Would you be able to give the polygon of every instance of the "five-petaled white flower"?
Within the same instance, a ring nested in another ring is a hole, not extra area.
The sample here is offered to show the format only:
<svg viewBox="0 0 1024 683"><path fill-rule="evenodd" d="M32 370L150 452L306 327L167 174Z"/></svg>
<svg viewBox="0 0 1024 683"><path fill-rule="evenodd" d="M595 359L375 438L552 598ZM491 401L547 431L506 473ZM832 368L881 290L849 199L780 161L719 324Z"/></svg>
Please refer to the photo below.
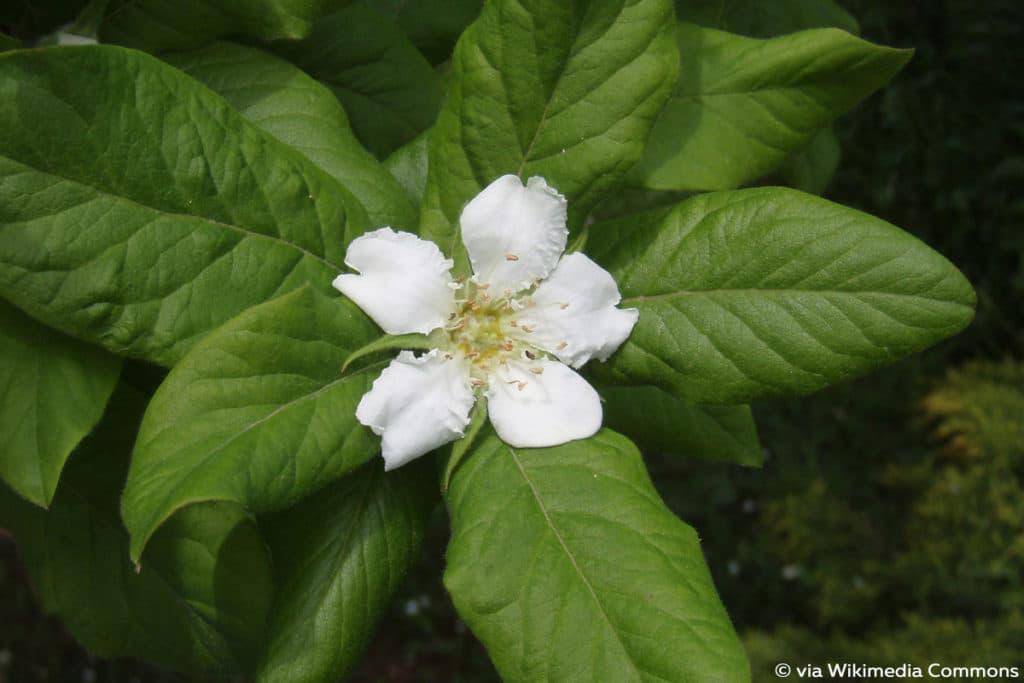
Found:
<svg viewBox="0 0 1024 683"><path fill-rule="evenodd" d="M345 263L359 274L339 274L332 285L353 300L388 334L427 333L443 329L443 342L422 356L403 350L384 370L357 407L356 418L381 436L386 469L392 469L464 435L477 395L486 395L489 419L500 438L514 447L544 447L590 436L600 428L603 410L597 393L575 370L592 358L607 359L629 336L638 318L638 310L615 308L622 297L612 276L582 253L562 254L567 243L566 199L540 177L531 177L525 187L517 176L505 175L494 181L467 204L460 217L461 232L474 274L467 280L452 280L452 263L433 242L385 227L356 238L348 247Z"/></svg>

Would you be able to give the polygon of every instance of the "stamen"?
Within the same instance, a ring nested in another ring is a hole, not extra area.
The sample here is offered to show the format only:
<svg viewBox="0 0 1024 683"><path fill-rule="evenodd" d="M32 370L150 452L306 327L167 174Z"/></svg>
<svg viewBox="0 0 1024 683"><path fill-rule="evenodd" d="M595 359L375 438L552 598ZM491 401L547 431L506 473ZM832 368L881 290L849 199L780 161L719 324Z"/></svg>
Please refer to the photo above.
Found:
<svg viewBox="0 0 1024 683"><path fill-rule="evenodd" d="M448 320L454 320L457 316L458 315L454 312L453 312L449 315Z"/></svg>
<svg viewBox="0 0 1024 683"><path fill-rule="evenodd" d="M542 367L533 367L529 369L532 374L539 375L543 374L543 370L544 371Z"/></svg>
<svg viewBox="0 0 1024 683"><path fill-rule="evenodd" d="M556 350L562 350L566 348L567 347L567 343L563 341L556 346Z"/></svg>
<svg viewBox="0 0 1024 683"><path fill-rule="evenodd" d="M474 378L470 380L471 387L481 387L486 385L486 382L483 380Z"/></svg>
<svg viewBox="0 0 1024 683"><path fill-rule="evenodd" d="M509 352L513 350L513 342L510 340L505 340L501 345L504 350Z"/></svg>
<svg viewBox="0 0 1024 683"><path fill-rule="evenodd" d="M521 382L517 382L517 389L520 391L524 390L526 384L527 383L519 381Z"/></svg>
<svg viewBox="0 0 1024 683"><path fill-rule="evenodd" d="M509 313L513 312L513 308L510 301L506 301L502 308L503 311Z"/></svg>
<svg viewBox="0 0 1024 683"><path fill-rule="evenodd" d="M534 328L527 325L523 325L519 327L523 332L530 333L534 332Z"/></svg>
<svg viewBox="0 0 1024 683"><path fill-rule="evenodd" d="M560 309L563 310L567 309L569 307L569 303L563 303L561 304L560 305Z"/></svg>
<svg viewBox="0 0 1024 683"><path fill-rule="evenodd" d="M519 260L518 256L514 254L506 254L505 257L507 261L511 261L514 262Z"/></svg>
<svg viewBox="0 0 1024 683"><path fill-rule="evenodd" d="M527 349L524 353L530 360L536 360L536 355Z"/></svg>
<svg viewBox="0 0 1024 683"><path fill-rule="evenodd" d="M480 352L478 351L472 351L465 354L465 358L471 360L476 358L480 356Z"/></svg>
<svg viewBox="0 0 1024 683"><path fill-rule="evenodd" d="M512 327L516 327L518 326L518 322L514 320L510 320L508 324Z"/></svg>

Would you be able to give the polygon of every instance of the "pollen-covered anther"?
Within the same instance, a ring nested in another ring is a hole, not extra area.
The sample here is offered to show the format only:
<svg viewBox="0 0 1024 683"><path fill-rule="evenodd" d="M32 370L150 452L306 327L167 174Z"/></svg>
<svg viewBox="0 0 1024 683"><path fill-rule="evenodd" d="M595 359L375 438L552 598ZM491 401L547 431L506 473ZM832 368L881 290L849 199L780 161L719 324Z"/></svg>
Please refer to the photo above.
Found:
<svg viewBox="0 0 1024 683"><path fill-rule="evenodd" d="M506 260L511 262L515 262L519 260L518 256L514 254L506 254L505 257Z"/></svg>
<svg viewBox="0 0 1024 683"><path fill-rule="evenodd" d="M543 374L543 370L544 371L542 367L532 367L531 366L530 371L532 374L539 375Z"/></svg>
<svg viewBox="0 0 1024 683"><path fill-rule="evenodd" d="M511 352L514 346L511 340L506 339L501 345L503 349L507 352Z"/></svg>
<svg viewBox="0 0 1024 683"><path fill-rule="evenodd" d="M521 325L520 328L523 332L528 333L533 333L535 328L534 328L530 326L526 325Z"/></svg>

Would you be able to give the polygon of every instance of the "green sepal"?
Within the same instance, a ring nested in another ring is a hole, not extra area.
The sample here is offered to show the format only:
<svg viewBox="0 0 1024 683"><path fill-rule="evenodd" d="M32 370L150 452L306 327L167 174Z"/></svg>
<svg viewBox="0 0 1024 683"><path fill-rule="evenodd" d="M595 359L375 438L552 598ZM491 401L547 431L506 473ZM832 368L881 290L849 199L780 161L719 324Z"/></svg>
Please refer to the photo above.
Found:
<svg viewBox="0 0 1024 683"><path fill-rule="evenodd" d="M345 373L352 363L369 355L384 351L397 349L404 350L416 349L421 350L437 349L444 345L446 338L444 331L439 329L427 335L418 333L398 335L385 335L365 345L351 353L345 360L341 367L341 372Z"/></svg>
<svg viewBox="0 0 1024 683"><path fill-rule="evenodd" d="M446 461L441 483L441 492L447 492L451 478L459 464L469 451L487 420L487 400L485 396L479 396L470 414L470 422L464 437L456 441L452 446L450 454Z"/></svg>

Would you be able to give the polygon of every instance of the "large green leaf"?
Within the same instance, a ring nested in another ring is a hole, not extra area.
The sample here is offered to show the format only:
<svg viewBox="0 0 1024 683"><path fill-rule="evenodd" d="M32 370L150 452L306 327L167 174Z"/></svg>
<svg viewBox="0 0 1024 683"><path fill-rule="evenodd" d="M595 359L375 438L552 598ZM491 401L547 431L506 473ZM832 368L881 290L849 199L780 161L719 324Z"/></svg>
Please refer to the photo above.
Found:
<svg viewBox="0 0 1024 683"><path fill-rule="evenodd" d="M0 433L4 434L0 447L0 477L15 491L33 503L45 507L50 503L66 460L74 448L99 420L117 380L121 365L120 360L98 348L67 337L38 323L10 304L0 298Z"/></svg>
<svg viewBox="0 0 1024 683"><path fill-rule="evenodd" d="M129 562L128 537L120 523L117 506L132 442L146 396L122 386L114 395L107 414L97 431L84 442L69 463L49 511L43 511L11 495L0 484L0 525L9 526L14 532L33 583L46 611L58 615L75 637L99 657L142 657L180 671L238 671L248 667L261 644L273 590L268 553L254 525L235 505L221 504L194 506L173 517L153 539L138 571Z"/></svg>
<svg viewBox="0 0 1024 683"><path fill-rule="evenodd" d="M229 43L218 43L196 51L163 55L164 59L216 91L252 123L299 151L346 187L363 205L373 226L391 226L398 230L414 231L418 220L418 213L395 178L357 141L349 126L345 112L330 90L288 62L258 49Z"/></svg>
<svg viewBox="0 0 1024 683"><path fill-rule="evenodd" d="M834 27L853 34L859 33L858 23L854 17L832 0L741 0L675 0L677 18L682 21L753 37L771 37L804 29Z"/></svg>
<svg viewBox="0 0 1024 683"><path fill-rule="evenodd" d="M804 146L821 127L887 82L909 60L912 51L876 46L837 29L816 29L766 40L758 40L682 23L677 30L681 61L681 74L672 96L656 122L643 158L630 177L632 182L651 189L700 190L730 189L748 183L772 171L792 152Z"/></svg>
<svg viewBox="0 0 1024 683"><path fill-rule="evenodd" d="M698 195L669 210L592 226L587 251L614 275L624 297L621 305L639 308L641 317L630 338L608 363L587 366L605 381L629 385L657 385L683 400L695 403L742 403L769 396L806 393L874 369L956 333L971 321L976 297L970 285L952 264L914 237L877 218L783 187Z"/></svg>
<svg viewBox="0 0 1024 683"><path fill-rule="evenodd" d="M342 364L351 353L379 333L349 300L339 297L329 299L307 288L253 307L206 337L172 370L151 401L140 430L122 502L122 515L132 539L132 557L137 558L151 533L176 510L197 501L233 501L256 514L286 507L369 459L379 451L379 441L355 420L355 407L375 378L374 368L341 372Z"/></svg>
<svg viewBox="0 0 1024 683"><path fill-rule="evenodd" d="M292 509L262 521L275 561L280 590L271 619L269 642L256 679L261 683L330 683L344 677L359 661L370 642L377 622L417 556L437 493L431 462L425 459L385 475L380 461L366 466Z"/></svg>
<svg viewBox="0 0 1024 683"><path fill-rule="evenodd" d="M741 682L750 678L744 653L712 584L696 533L667 510L655 491L636 448L624 437L606 430L591 438L548 449L516 450L492 436L482 440L455 472L447 497L453 525L445 583L461 616L485 645L504 681L598 682L670 681L674 683Z"/></svg>
<svg viewBox="0 0 1024 683"><path fill-rule="evenodd" d="M361 206L339 183L294 150L249 124L222 99L184 73L142 53L107 46L31 50L0 54L0 294L48 325L120 353L171 365L203 334L250 306L310 282L325 290L341 268L347 243L369 226Z"/></svg>
<svg viewBox="0 0 1024 683"><path fill-rule="evenodd" d="M151 51L197 47L216 37L229 34L240 34L263 39L300 38L309 33L315 19L325 12L351 0L251 0L244 2L229 0L113 0L110 4L99 34L103 42L117 43Z"/></svg>
<svg viewBox="0 0 1024 683"><path fill-rule="evenodd" d="M652 386L642 387L608 387L601 390L605 411L605 424L631 438L643 449L670 454L759 467L762 462L762 452L750 406L719 405L701 406L680 401L664 390Z"/></svg>
<svg viewBox="0 0 1024 683"><path fill-rule="evenodd" d="M463 206L485 186L502 174L541 175L568 198L570 215L575 222L615 187L624 173L638 160L653 119L665 101L677 73L678 57L672 34L672 8L669 0L598 0L551 3L538 0L497 0L487 3L480 18L463 34L453 55L452 78L442 111L428 141L430 163L420 234L439 243L445 252L457 255L457 221Z"/></svg>
<svg viewBox="0 0 1024 683"><path fill-rule="evenodd" d="M393 20L370 3L358 2L319 21L310 35L302 41L277 43L274 49L329 87L341 102L360 141L379 158L383 158L433 124L440 104L441 94L440 79L425 58L409 41Z"/></svg>

